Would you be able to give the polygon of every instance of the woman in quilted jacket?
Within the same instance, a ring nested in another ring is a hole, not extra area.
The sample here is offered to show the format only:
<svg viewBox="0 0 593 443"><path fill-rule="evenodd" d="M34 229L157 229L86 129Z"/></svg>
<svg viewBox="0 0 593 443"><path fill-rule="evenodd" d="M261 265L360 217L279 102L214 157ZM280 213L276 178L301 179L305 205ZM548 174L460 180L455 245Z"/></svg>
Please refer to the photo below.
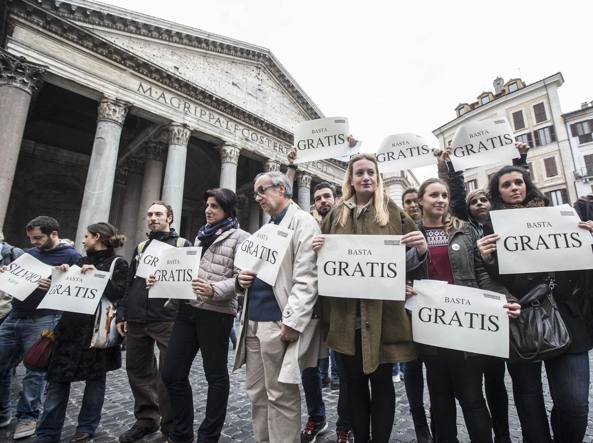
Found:
<svg viewBox="0 0 593 443"><path fill-rule="evenodd" d="M199 274L192 280L192 287L197 299L181 303L173 329L163 370L162 377L169 394L174 415L173 427L168 437L170 443L192 442L194 438L193 424L194 418L193 396L189 378L190 369L197 352L201 351L208 388L205 417L198 430L197 441L218 441L225 419L230 385L227 364L229 336L237 311L237 298L235 290L235 278L237 273L233 263L236 249L249 234L240 229L236 215L237 197L230 189L218 188L209 190L204 193L206 224L199 229L195 244L202 248ZM154 278L148 278L147 285L154 284Z"/></svg>

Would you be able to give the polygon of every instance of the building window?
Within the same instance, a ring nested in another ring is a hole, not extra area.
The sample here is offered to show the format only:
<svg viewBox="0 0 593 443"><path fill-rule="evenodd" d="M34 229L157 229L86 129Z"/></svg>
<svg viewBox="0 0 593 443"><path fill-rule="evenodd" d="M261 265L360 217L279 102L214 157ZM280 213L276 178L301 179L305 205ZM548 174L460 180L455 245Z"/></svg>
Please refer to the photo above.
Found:
<svg viewBox="0 0 593 443"><path fill-rule="evenodd" d="M469 193L477 189L477 180L475 179L471 179L473 180L469 180L465 183L466 193Z"/></svg>
<svg viewBox="0 0 593 443"><path fill-rule="evenodd" d="M558 170L556 162L555 157L552 157L544 159L544 164L546 173L546 177L554 177L558 175Z"/></svg>
<svg viewBox="0 0 593 443"><path fill-rule="evenodd" d="M568 202L568 197L566 189L561 189L559 190L558 190L547 192L545 194L553 205L556 206L563 204L567 202Z"/></svg>
<svg viewBox="0 0 593 443"><path fill-rule="evenodd" d="M509 93L514 92L517 90L518 90L518 86L516 82L513 82L508 85L508 91Z"/></svg>
<svg viewBox="0 0 593 443"><path fill-rule="evenodd" d="M585 165L586 171L586 176L593 176L593 154L589 154L591 155L585 155L584 158Z"/></svg>
<svg viewBox="0 0 593 443"><path fill-rule="evenodd" d="M556 141L556 136L555 131L553 126L548 126L534 131L535 146L541 146L549 144Z"/></svg>
<svg viewBox="0 0 593 443"><path fill-rule="evenodd" d="M534 113L535 119L536 124L546 121L547 119L545 107L543 101L542 103L538 103L533 106Z"/></svg>
<svg viewBox="0 0 593 443"><path fill-rule="evenodd" d="M520 109L519 111L517 111L512 114L515 131L520 130L525 128L525 124L524 120L523 113Z"/></svg>
<svg viewBox="0 0 593 443"><path fill-rule="evenodd" d="M534 146L532 133L528 132L529 133L522 134L515 137L516 141L520 143L524 143L526 144L531 148L535 147Z"/></svg>
<svg viewBox="0 0 593 443"><path fill-rule="evenodd" d="M579 141L579 144L589 143L589 142L593 141L593 120L589 120L581 122L571 125L571 135L574 137L578 137Z"/></svg>
<svg viewBox="0 0 593 443"><path fill-rule="evenodd" d="M484 105L490 102L490 98L489 95L484 95L481 99L481 101L480 99L482 105Z"/></svg>
<svg viewBox="0 0 593 443"><path fill-rule="evenodd" d="M528 172L529 172L531 177L534 182L536 181L535 176L534 170L534 166L533 162L528 162L527 164Z"/></svg>

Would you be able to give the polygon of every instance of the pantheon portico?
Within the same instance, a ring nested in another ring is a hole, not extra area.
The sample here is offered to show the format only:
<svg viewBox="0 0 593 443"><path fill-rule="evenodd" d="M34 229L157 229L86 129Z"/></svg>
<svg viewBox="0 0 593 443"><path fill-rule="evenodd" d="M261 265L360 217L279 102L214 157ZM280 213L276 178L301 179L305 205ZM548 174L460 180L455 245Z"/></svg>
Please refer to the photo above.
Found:
<svg viewBox="0 0 593 443"><path fill-rule="evenodd" d="M162 199L171 203L175 212L175 226L184 237L191 239L204 221L202 195L207 188L221 186L236 190L240 203L240 223L253 232L264 219L252 196L252 177L265 170L283 170L292 140L292 131L299 122L324 116L269 50L97 2L78 0L9 0L0 6L0 125L2 161L0 165L0 223L9 242L26 246L24 224L32 217L43 214L56 217L62 224L62 235L80 243L86 225L108 219L129 237L126 254L145 236L144 212L152 200ZM344 174L344 164L331 160L300 165L295 185L295 198L304 209L311 205L311 187L322 180L340 184Z"/></svg>

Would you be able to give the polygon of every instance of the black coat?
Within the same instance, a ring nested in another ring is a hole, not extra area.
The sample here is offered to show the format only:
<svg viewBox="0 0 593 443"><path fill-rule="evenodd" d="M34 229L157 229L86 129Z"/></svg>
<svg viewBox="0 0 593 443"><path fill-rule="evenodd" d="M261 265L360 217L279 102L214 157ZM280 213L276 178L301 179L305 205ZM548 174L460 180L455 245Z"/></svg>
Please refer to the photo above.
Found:
<svg viewBox="0 0 593 443"><path fill-rule="evenodd" d="M89 347L92 338L95 316L80 313L64 312L55 330L56 342L46 377L49 381L66 382L97 379L107 372L121 367L121 347L117 346L105 349L93 349ZM128 267L127 262L120 257L115 265L112 277L107 286L103 296L107 297L114 304L124 296ZM79 265L91 264L101 271L109 271L112 262L116 257L112 248L104 251L93 252L80 260Z"/></svg>
<svg viewBox="0 0 593 443"><path fill-rule="evenodd" d="M125 295L117 311L117 322L127 321L141 323L148 323L164 321L173 322L176 317L179 304L177 300L173 300L169 302L165 299L157 298L148 298L148 291L146 288L146 280L135 276L141 255L137 246L133 256L128 273ZM152 240L157 240L173 246L177 246L179 235L173 228L168 232L150 232L148 240L144 243L143 252L147 249ZM185 247L192 246L190 242L181 238L179 241Z"/></svg>

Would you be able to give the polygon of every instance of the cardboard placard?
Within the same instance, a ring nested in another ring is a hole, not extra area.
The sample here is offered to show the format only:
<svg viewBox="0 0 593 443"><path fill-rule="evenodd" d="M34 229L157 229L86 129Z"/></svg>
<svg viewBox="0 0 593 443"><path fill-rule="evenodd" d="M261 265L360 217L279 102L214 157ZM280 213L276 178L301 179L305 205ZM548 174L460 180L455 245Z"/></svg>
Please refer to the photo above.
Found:
<svg viewBox="0 0 593 443"><path fill-rule="evenodd" d="M40 279L47 278L51 275L53 267L44 263L27 253L25 253L9 264L5 272L0 273L0 290L21 301L25 299L38 288L38 283Z"/></svg>
<svg viewBox="0 0 593 443"><path fill-rule="evenodd" d="M410 133L403 133L388 136L382 142L376 154L377 162L382 173L397 172L420 167L436 164L437 160L433 153L436 143L416 134Z"/></svg>
<svg viewBox="0 0 593 443"><path fill-rule="evenodd" d="M294 135L294 142L297 152L296 163L303 163L311 161L320 160L344 156L350 153L350 148L347 139L349 132L348 120L343 117L330 117L302 122L295 128Z"/></svg>
<svg viewBox="0 0 593 443"><path fill-rule="evenodd" d="M201 256L201 247L185 247L183 248L176 248L166 249L161 252L158 266L154 274L156 281L154 285L149 291L148 298L154 298L179 299L196 300L196 295L191 288L191 282L198 274Z"/></svg>
<svg viewBox="0 0 593 443"><path fill-rule="evenodd" d="M174 246L168 244L157 240L151 240L147 247L146 246L140 255L139 262L135 276L142 278L146 278L150 275L153 275L158 267L160 256L163 251L169 249L174 248Z"/></svg>

